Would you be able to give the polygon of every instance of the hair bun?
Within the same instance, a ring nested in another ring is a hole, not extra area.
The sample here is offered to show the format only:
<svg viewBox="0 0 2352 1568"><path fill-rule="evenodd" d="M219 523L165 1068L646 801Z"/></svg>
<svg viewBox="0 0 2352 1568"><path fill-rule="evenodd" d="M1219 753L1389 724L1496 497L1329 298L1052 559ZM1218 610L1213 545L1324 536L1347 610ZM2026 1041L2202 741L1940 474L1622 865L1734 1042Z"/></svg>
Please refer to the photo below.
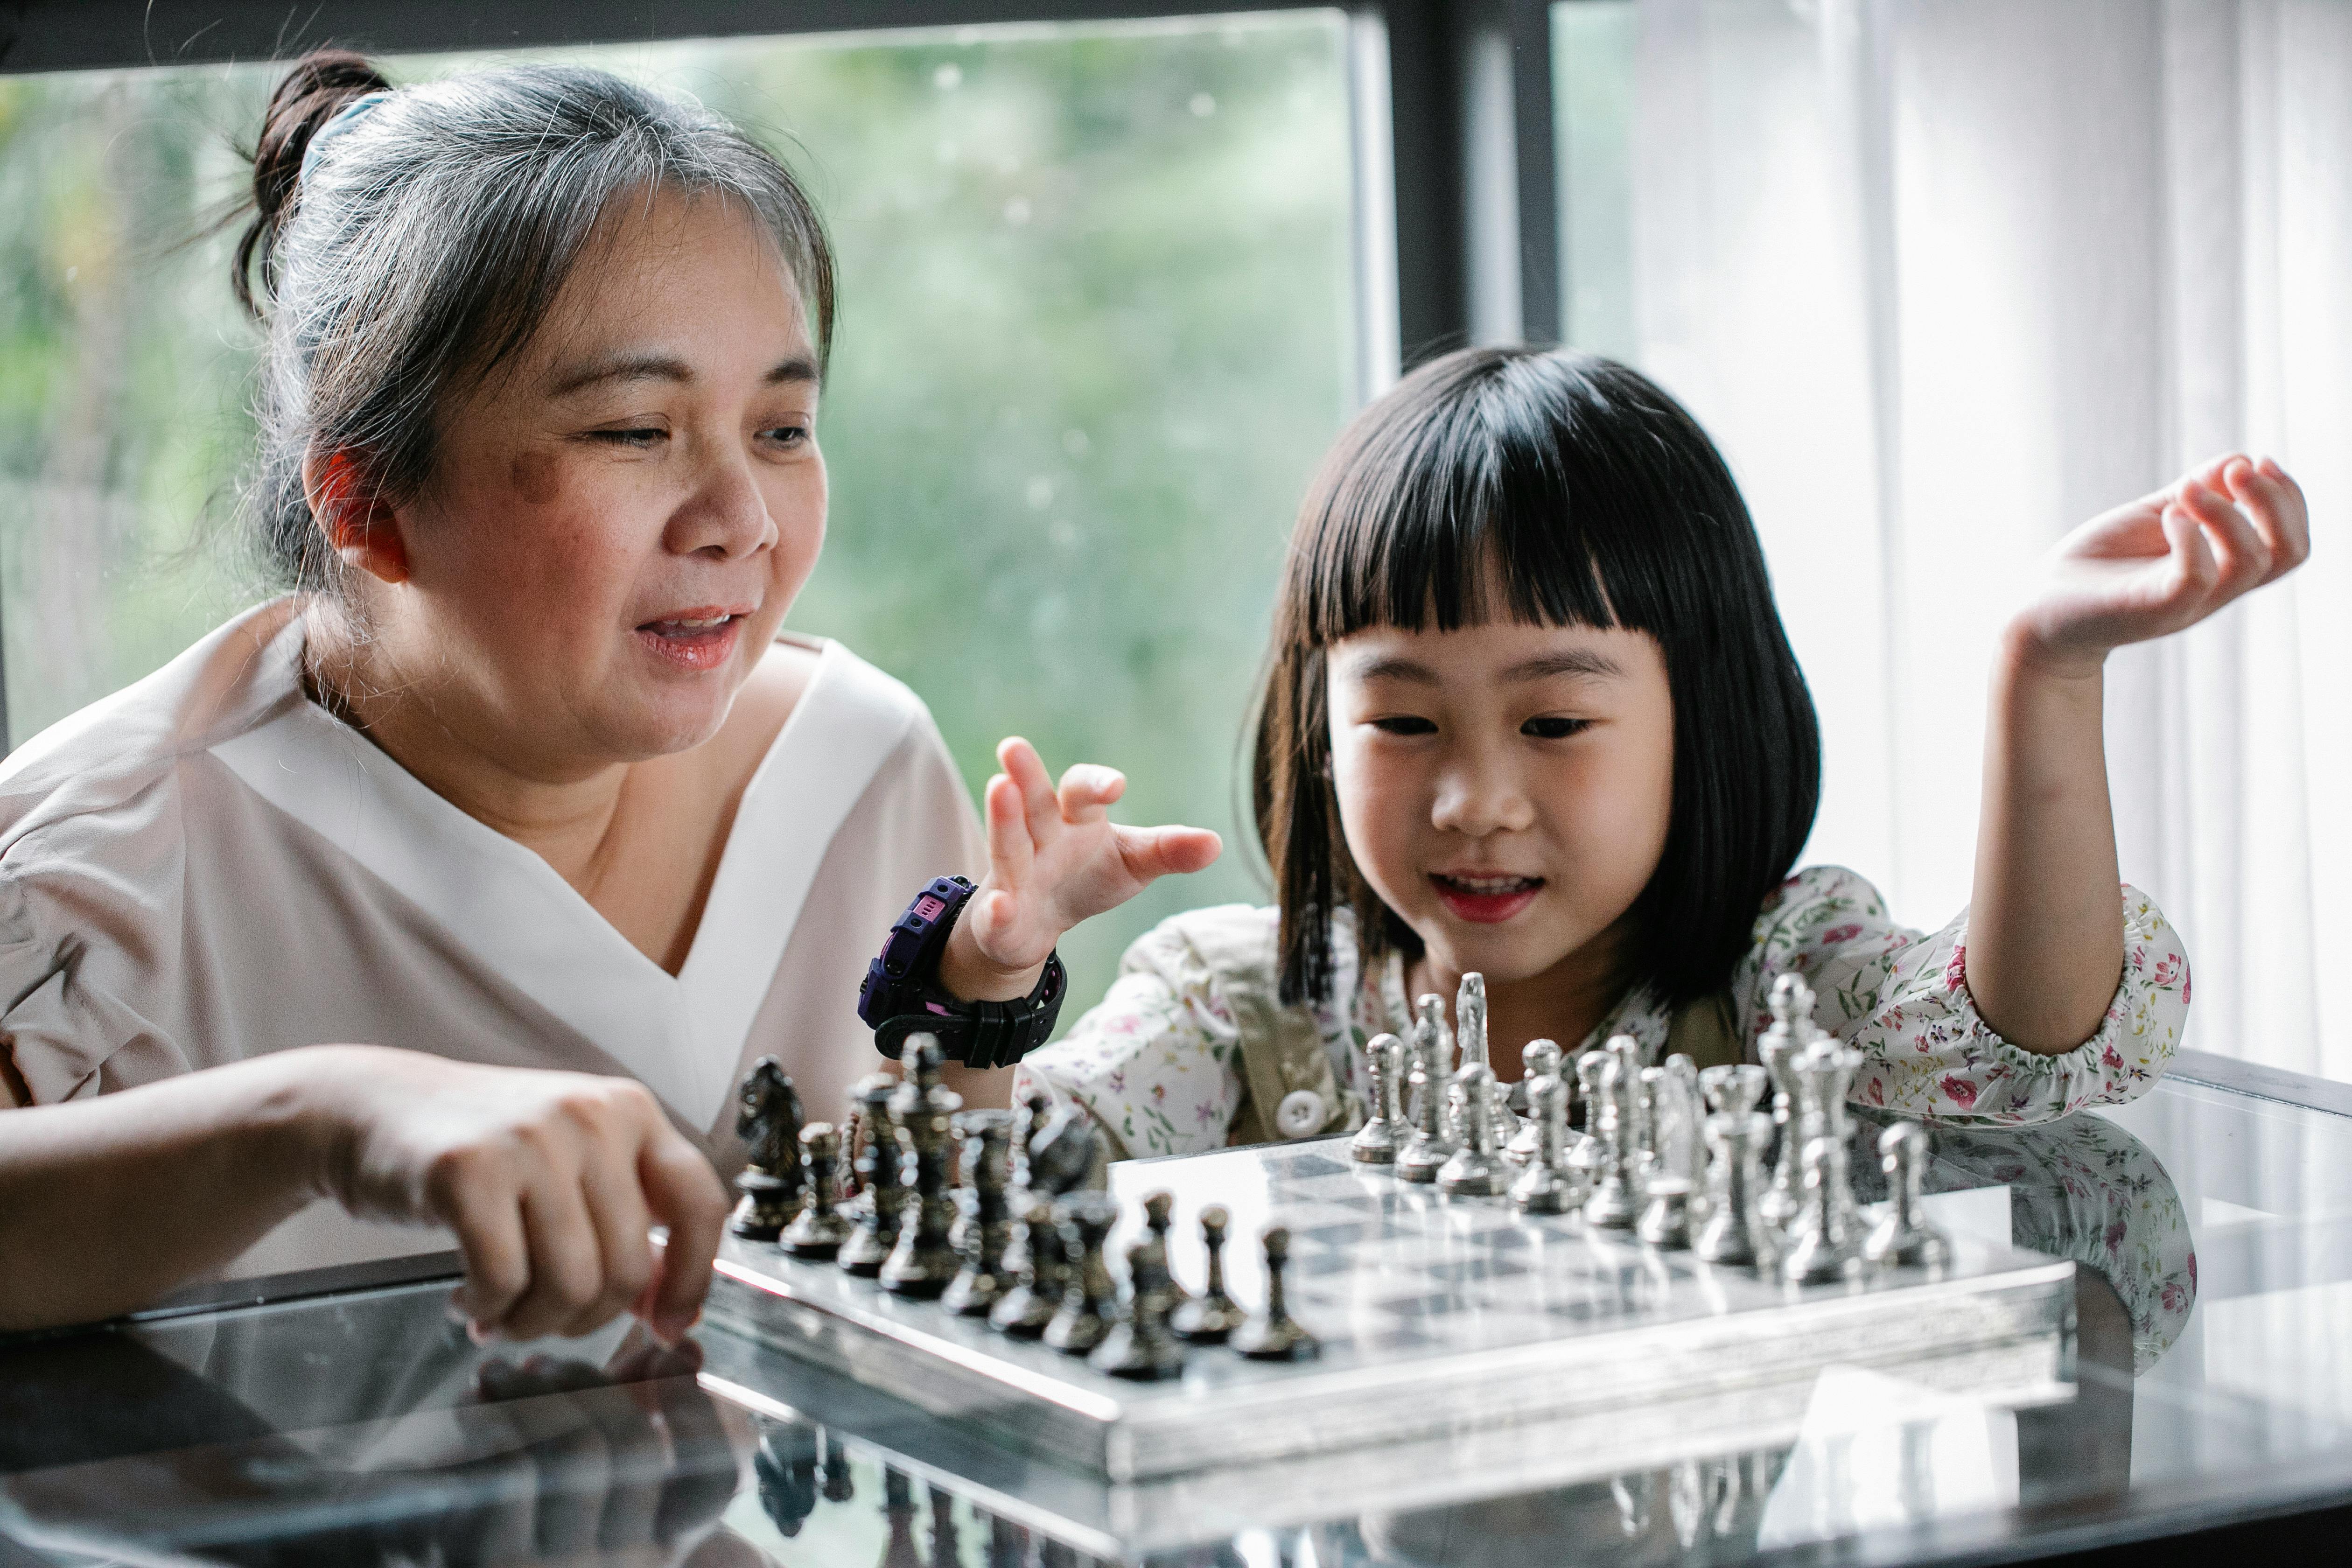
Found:
<svg viewBox="0 0 2352 1568"><path fill-rule="evenodd" d="M303 158L317 132L349 103L370 93L390 90L392 84L362 55L346 49L320 48L302 56L278 85L270 98L252 155L254 217L240 239L233 264L231 283L240 302L256 316L275 285L271 254L284 218L297 201ZM253 284L257 267L260 277L257 292Z"/></svg>

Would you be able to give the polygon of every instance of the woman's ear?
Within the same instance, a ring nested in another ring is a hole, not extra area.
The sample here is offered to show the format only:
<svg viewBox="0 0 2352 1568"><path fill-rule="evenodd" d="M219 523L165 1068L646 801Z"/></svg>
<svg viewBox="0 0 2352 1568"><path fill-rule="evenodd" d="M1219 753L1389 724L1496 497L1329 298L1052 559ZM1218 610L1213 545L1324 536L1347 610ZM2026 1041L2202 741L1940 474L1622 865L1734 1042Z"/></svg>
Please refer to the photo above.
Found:
<svg viewBox="0 0 2352 1568"><path fill-rule="evenodd" d="M393 585L407 581L411 573L398 520L357 457L347 449L323 452L315 446L305 454L302 475L306 500L318 527L340 559L347 565Z"/></svg>

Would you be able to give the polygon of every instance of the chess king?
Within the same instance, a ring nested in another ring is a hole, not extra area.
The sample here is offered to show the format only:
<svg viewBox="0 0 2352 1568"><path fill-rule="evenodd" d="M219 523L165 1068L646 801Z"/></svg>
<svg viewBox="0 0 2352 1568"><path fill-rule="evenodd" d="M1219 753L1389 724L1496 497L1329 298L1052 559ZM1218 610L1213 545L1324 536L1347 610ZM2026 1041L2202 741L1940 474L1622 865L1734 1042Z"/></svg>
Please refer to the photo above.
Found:
<svg viewBox="0 0 2352 1568"><path fill-rule="evenodd" d="M1963 915L1932 933L1901 925L1865 879L1839 867L1794 868L1820 798L1819 729L1745 505L1719 453L1684 408L1633 370L1570 352L1478 347L1430 362L1359 415L1333 448L1299 511L1276 604L1250 781L1279 903L1200 909L1170 918L1129 948L1117 988L1060 1039L1021 1061L1017 1089L1089 1114L1119 1158L1334 1133L1362 1123L1374 1090L1357 1042L1415 1035L1410 998L1457 996L1465 975L1484 974L1483 1007L1454 1022L1507 1084L1538 1037L1567 1043L1572 1059L1622 1035L1646 1066L1678 1053L1702 1068L1758 1061L1771 978L1793 971L1813 980L1821 1027L1857 1058L1845 1091L1856 1101L1921 1120L2034 1122L2142 1093L2174 1052L2189 994L2181 942L2149 898L2120 881L2103 753L2102 664L2114 647L2176 633L2296 567L2308 551L2304 497L2277 464L2231 455L2088 521L2061 541L1996 646L1974 890ZM1112 823L1124 779L1084 763L1055 781L1027 742L1006 740L986 794L990 871L944 915L919 980L948 1007L1015 1006L1051 989L1053 947L1066 930L1220 852L1208 831ZM1432 1157L1458 1136L1412 1129Z"/></svg>

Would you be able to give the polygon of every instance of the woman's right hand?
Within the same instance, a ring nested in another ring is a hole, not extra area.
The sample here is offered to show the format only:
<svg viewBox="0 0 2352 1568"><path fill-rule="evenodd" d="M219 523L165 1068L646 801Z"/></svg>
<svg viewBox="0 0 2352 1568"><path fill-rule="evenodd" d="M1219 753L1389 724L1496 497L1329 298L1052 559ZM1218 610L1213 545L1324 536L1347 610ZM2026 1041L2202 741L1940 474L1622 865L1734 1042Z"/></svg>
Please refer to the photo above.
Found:
<svg viewBox="0 0 2352 1568"><path fill-rule="evenodd" d="M447 1226L465 1255L466 1281L454 1299L477 1339L585 1333L627 1310L667 1343L691 1328L711 1279L713 1260L730 1204L709 1161L670 1125L650 1091L631 1079L468 1064L407 1050L338 1045L307 1051L306 1096L321 1113L316 1185L358 1215ZM647 1233L655 1222L668 1226L667 1245L657 1249Z"/></svg>
<svg viewBox="0 0 2352 1568"><path fill-rule="evenodd" d="M991 868L959 919L940 963L940 981L949 991L968 1000L1005 1000L1028 994L1061 936L1078 922L1124 903L1162 875L1198 871L1214 861L1223 846L1215 832L1185 826L1130 827L1109 822L1107 809L1125 793L1126 777L1113 769L1082 763L1066 771L1057 790L1033 745L1013 737L1001 742L997 754L1003 772L991 779L985 793Z"/></svg>

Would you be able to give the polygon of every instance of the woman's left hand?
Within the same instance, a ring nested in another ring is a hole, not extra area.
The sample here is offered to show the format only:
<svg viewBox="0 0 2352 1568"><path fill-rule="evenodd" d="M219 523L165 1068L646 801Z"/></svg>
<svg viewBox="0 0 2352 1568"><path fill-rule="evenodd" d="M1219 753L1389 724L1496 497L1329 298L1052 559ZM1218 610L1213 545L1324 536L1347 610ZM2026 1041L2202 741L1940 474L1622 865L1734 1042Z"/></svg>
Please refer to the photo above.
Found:
<svg viewBox="0 0 2352 1568"><path fill-rule="evenodd" d="M2298 485L2274 461L2231 454L2207 464L2159 492L2097 517L2069 534L2053 549L2043 586L2011 625L2012 655L2037 669L2059 676L2095 675L2111 648L2185 630L2236 598L2285 574L2302 563L2309 552L2307 506Z"/></svg>

